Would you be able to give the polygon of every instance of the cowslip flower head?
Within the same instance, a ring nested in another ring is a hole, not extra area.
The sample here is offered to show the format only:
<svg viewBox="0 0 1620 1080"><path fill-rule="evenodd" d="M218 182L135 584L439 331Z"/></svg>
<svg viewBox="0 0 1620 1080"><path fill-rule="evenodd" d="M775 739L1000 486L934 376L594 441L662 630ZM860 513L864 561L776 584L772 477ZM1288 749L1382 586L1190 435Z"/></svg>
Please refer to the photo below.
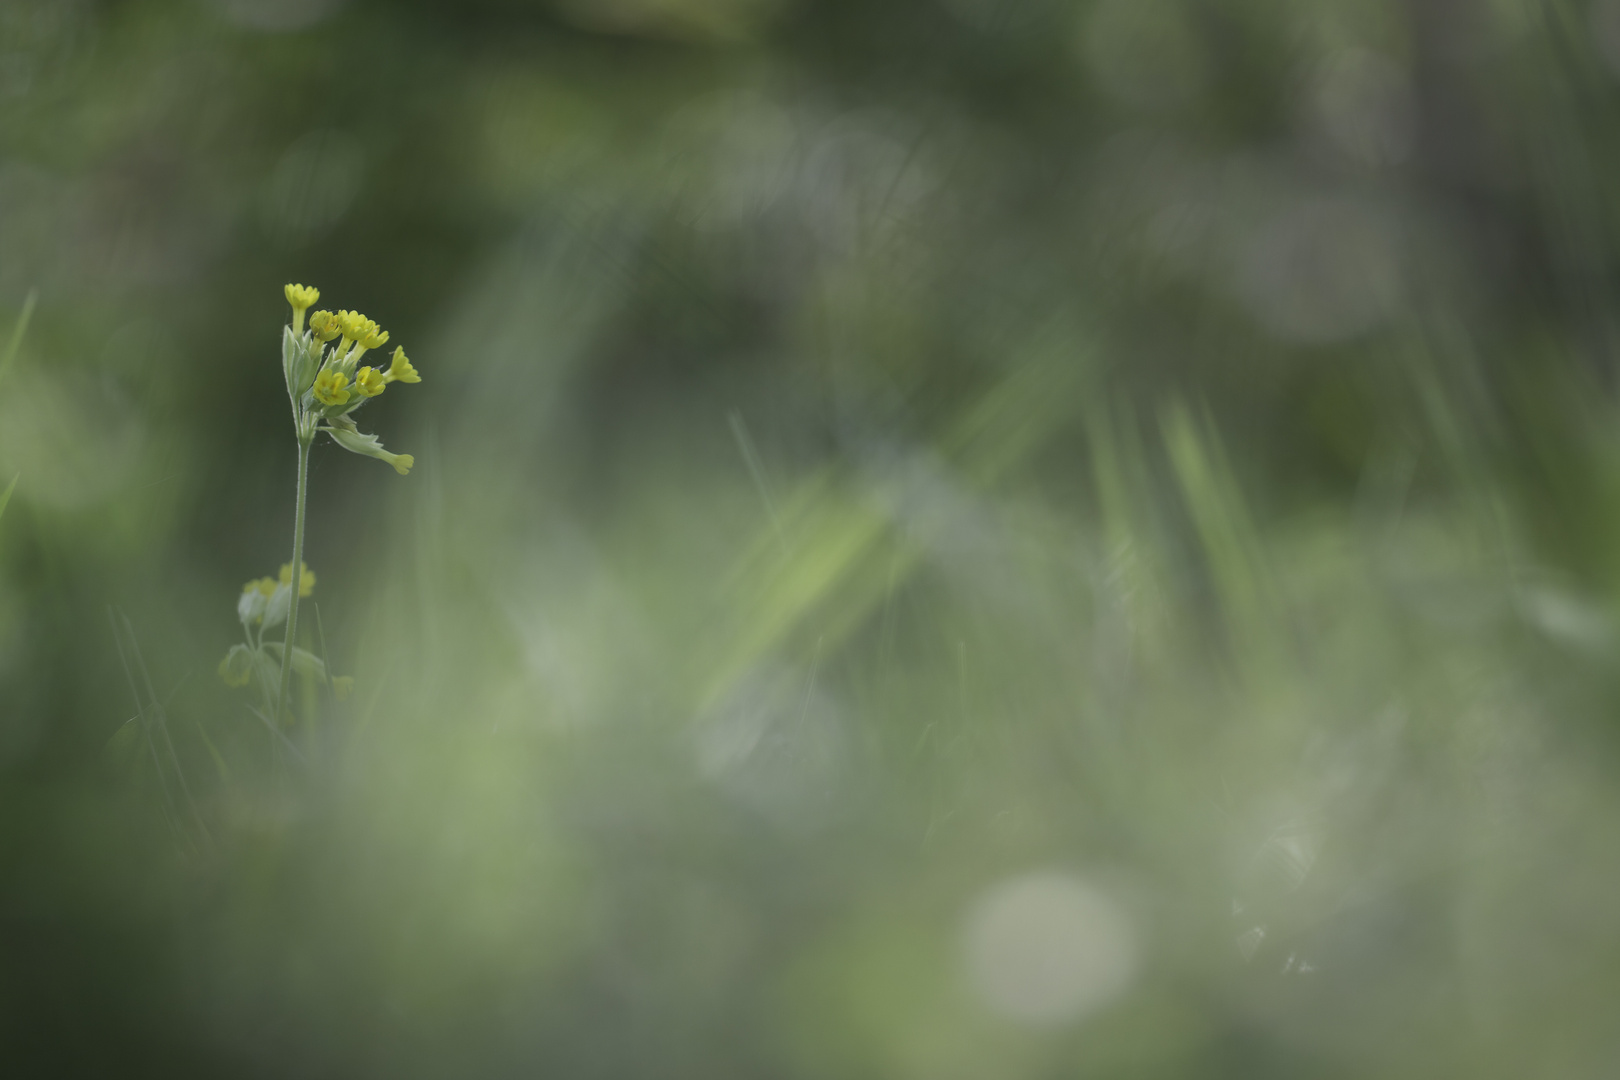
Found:
<svg viewBox="0 0 1620 1080"><path fill-rule="evenodd" d="M335 442L349 451L387 462L402 476L415 464L413 455L387 452L376 437L358 431L352 413L394 382L417 383L422 379L400 346L395 348L386 371L373 365L359 366L359 359L369 350L381 348L391 337L377 322L357 311L348 309L311 311L307 331L302 330L303 310L320 297L317 289L300 285L287 287L287 295L295 310L295 323L283 334L283 364L300 442L307 444L320 430L329 433Z"/></svg>
<svg viewBox="0 0 1620 1080"><path fill-rule="evenodd" d="M334 371L328 368L318 373L312 388L312 393L316 400L327 406L338 406L347 403L351 396L345 388L348 382L347 376L340 372Z"/></svg>

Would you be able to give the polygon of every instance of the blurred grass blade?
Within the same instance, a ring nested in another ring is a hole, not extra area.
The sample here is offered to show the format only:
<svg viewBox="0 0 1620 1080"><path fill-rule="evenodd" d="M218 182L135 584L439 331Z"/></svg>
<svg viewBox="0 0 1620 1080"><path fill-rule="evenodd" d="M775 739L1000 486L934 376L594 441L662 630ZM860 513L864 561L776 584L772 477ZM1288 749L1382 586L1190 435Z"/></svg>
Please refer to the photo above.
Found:
<svg viewBox="0 0 1620 1080"><path fill-rule="evenodd" d="M10 483L6 488L3 494L0 494L0 518L3 518L7 506L20 477L20 473L15 475Z"/></svg>
<svg viewBox="0 0 1620 1080"><path fill-rule="evenodd" d="M31 290L27 296L3 355L0 355L0 384L4 381L15 359L28 326L37 301L37 290Z"/></svg>

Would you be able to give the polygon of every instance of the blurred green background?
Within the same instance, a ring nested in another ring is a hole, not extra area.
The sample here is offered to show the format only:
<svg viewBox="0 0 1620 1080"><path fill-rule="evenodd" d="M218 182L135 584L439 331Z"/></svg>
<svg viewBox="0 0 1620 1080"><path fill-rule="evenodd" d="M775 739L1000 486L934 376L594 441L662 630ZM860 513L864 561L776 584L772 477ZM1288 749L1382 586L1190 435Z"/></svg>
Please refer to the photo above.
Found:
<svg viewBox="0 0 1620 1080"><path fill-rule="evenodd" d="M11 1075L891 1077L1607 1077L1620 1070L1620 725L1620 428L1615 301L1620 279L1620 0L161 0L0 2L0 344L34 292L32 320L0 378L0 487L20 478L0 523L0 1051ZM286 281L379 320L425 378L368 406L365 426L418 462L410 477L317 443L305 558L319 576L302 639L357 685L274 735L214 668L235 641L240 588L290 557L295 449L278 368Z"/></svg>

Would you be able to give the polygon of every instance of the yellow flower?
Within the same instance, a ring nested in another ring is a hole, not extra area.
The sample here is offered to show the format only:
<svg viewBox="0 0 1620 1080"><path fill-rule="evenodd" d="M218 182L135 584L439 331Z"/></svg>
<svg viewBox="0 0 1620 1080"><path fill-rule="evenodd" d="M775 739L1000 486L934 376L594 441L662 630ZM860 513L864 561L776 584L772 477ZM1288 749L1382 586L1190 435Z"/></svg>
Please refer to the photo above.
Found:
<svg viewBox="0 0 1620 1080"><path fill-rule="evenodd" d="M256 590L267 598L273 594L277 584L275 580L267 577L247 582L242 589L246 593Z"/></svg>
<svg viewBox="0 0 1620 1080"><path fill-rule="evenodd" d="M306 286L299 284L287 284L284 288L284 293L288 302L295 310L306 309L318 302L320 294L318 289L312 286Z"/></svg>
<svg viewBox="0 0 1620 1080"><path fill-rule="evenodd" d="M345 388L348 382L347 375L328 369L318 373L312 388L314 397L324 405L335 406L347 403L351 395Z"/></svg>
<svg viewBox="0 0 1620 1080"><path fill-rule="evenodd" d="M395 469L398 474L403 476L408 474L410 470L414 465L414 456L409 454L397 454L385 458Z"/></svg>
<svg viewBox="0 0 1620 1080"><path fill-rule="evenodd" d="M301 571L299 594L300 598L307 598L312 594L316 581L316 575L308 568L307 563L301 562L302 573ZM284 585L290 585L292 581L292 565L288 563L281 566L280 573L280 583Z"/></svg>
<svg viewBox="0 0 1620 1080"><path fill-rule="evenodd" d="M289 283L284 288L284 294L294 313L293 328L295 335L302 333L305 311L319 299L320 293L315 287Z"/></svg>
<svg viewBox="0 0 1620 1080"><path fill-rule="evenodd" d="M358 327L361 333L356 336L356 343L364 350L379 348L389 339L389 333L381 328L375 321L367 319L362 326Z"/></svg>
<svg viewBox="0 0 1620 1080"><path fill-rule="evenodd" d="M337 338L342 332L342 328L337 318L333 313L323 310L319 310L310 314L309 323L311 330L320 341L329 342Z"/></svg>
<svg viewBox="0 0 1620 1080"><path fill-rule="evenodd" d="M355 390L367 397L374 397L382 393L386 387L386 381L382 374L370 366L365 366L360 368L356 374L354 385Z"/></svg>
<svg viewBox="0 0 1620 1080"><path fill-rule="evenodd" d="M345 309L337 312L336 319L342 334L344 348L363 335L369 320L359 312Z"/></svg>
<svg viewBox="0 0 1620 1080"><path fill-rule="evenodd" d="M396 347L390 366L384 377L385 382L401 381L407 383L419 383L421 379L415 368L411 364L402 347Z"/></svg>

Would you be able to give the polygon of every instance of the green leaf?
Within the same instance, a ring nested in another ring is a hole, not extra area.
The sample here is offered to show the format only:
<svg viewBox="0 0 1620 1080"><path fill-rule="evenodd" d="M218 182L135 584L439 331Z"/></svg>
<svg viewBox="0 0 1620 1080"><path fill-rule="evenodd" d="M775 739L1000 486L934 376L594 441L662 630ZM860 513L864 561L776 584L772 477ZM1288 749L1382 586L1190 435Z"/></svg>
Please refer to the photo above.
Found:
<svg viewBox="0 0 1620 1080"><path fill-rule="evenodd" d="M334 441L350 452L384 461L393 466L400 475L406 475L414 464L414 456L407 454L393 454L384 449L379 439L374 435L360 433L347 418L340 418L322 429L330 433Z"/></svg>
<svg viewBox="0 0 1620 1080"><path fill-rule="evenodd" d="M301 350L290 326L286 326L283 333L282 352L284 378L290 395L295 399L299 393L295 388L295 382L294 369Z"/></svg>

